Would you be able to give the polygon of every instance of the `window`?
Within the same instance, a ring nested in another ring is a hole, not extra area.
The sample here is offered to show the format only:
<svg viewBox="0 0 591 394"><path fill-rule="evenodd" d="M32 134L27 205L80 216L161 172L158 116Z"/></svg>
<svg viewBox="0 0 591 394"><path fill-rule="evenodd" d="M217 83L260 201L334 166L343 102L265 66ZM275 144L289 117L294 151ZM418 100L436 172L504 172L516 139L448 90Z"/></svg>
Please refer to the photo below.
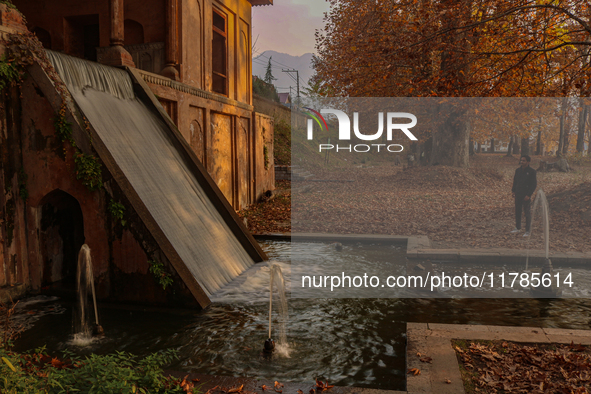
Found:
<svg viewBox="0 0 591 394"><path fill-rule="evenodd" d="M212 91L225 95L228 95L227 80L227 16L223 13L213 8L213 14L212 23L213 27L212 50Z"/></svg>

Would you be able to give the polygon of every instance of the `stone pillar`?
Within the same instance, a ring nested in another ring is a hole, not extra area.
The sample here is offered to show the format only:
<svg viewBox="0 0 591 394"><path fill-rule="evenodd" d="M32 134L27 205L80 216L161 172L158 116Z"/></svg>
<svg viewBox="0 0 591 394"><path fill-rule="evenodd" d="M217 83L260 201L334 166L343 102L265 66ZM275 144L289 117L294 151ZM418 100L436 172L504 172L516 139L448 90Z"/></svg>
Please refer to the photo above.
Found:
<svg viewBox="0 0 591 394"><path fill-rule="evenodd" d="M166 20L167 24L166 39L166 66L161 72L162 75L171 79L178 81L179 77L177 66L179 62L178 59L178 39L177 35L178 13L178 0L167 0L166 7Z"/></svg>
<svg viewBox="0 0 591 394"><path fill-rule="evenodd" d="M124 40L124 0L110 0L110 46L108 50L104 51L98 60L100 63L113 66L124 66L135 67L134 63L130 54L123 48Z"/></svg>

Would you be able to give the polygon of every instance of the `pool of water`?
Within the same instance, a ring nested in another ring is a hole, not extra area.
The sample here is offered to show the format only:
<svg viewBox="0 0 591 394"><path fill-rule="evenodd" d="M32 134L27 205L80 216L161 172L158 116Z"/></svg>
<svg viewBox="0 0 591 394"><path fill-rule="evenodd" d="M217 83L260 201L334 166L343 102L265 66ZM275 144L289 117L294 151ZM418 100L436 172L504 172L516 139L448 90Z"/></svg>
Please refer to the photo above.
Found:
<svg viewBox="0 0 591 394"><path fill-rule="evenodd" d="M203 312L149 312L102 305L99 310L106 337L85 347L74 346L71 342L71 306L55 298L39 297L23 302L19 310L20 322L29 326L17 344L17 351L46 345L52 353L65 349L82 354L93 352L104 353L117 350L143 354L168 348L178 349L181 358L172 368L210 374L264 378L285 381L312 381L316 378L328 379L332 384L385 389L405 390L405 322L425 322L527 326L585 329L591 328L591 302L587 299L450 299L394 298L319 299L294 298L289 300L289 320L287 324L289 355L273 355L270 359L263 356L261 351L268 330L268 265L261 263L214 297L215 302ZM263 245L270 257L279 261L285 271L289 274L291 253L318 255L318 248L327 248L323 259L342 259L343 255L330 252L335 246L300 243L274 242Z"/></svg>

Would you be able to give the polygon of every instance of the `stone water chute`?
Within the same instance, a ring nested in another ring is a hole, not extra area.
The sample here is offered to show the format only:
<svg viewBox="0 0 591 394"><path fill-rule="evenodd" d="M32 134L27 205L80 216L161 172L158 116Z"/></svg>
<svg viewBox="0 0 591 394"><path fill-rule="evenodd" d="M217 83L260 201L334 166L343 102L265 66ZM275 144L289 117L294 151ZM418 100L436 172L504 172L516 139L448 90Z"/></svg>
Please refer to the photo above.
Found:
<svg viewBox="0 0 591 394"><path fill-rule="evenodd" d="M96 134L93 144L104 148L96 151L120 185L137 212L179 274L202 306L207 306L211 294L225 285L257 261L263 260L265 256L254 240L244 229L236 215L215 184L194 156L168 117L157 106L155 97L142 81L132 79L127 71L75 58L48 50L48 57Z"/></svg>

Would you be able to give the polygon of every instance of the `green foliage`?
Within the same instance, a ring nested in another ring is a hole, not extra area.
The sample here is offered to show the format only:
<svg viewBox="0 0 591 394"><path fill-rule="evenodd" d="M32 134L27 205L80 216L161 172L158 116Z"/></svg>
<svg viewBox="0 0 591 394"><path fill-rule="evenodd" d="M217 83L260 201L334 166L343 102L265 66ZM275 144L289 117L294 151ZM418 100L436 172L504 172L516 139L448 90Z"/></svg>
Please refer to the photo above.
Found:
<svg viewBox="0 0 591 394"><path fill-rule="evenodd" d="M116 202L113 200L111 200L108 207L108 210L112 217L116 219L121 221L122 226L125 226L126 222L123 218L124 214L125 208L121 203Z"/></svg>
<svg viewBox="0 0 591 394"><path fill-rule="evenodd" d="M28 178L28 176L25 172L23 167L21 167L19 171L18 177L19 191L19 196L20 196L22 200L26 202L27 199L29 194L26 186Z"/></svg>
<svg viewBox="0 0 591 394"><path fill-rule="evenodd" d="M157 282L161 285L164 290L173 283L172 277L165 271L164 266L161 262L158 262L151 260L147 262L150 264L149 272L153 274Z"/></svg>
<svg viewBox="0 0 591 394"><path fill-rule="evenodd" d="M178 379L169 377L164 374L162 367L169 364L178 357L175 350L168 350L142 358L123 352L105 355L98 355L92 354L82 359L73 357L69 359L52 358L40 352L25 354L10 352L4 349L0 349L0 393L64 393L73 392L96 393L182 393L187 392L182 388Z"/></svg>
<svg viewBox="0 0 591 394"><path fill-rule="evenodd" d="M272 84L273 81L278 79L274 77L272 73L272 55L269 59L266 69L264 80L267 84Z"/></svg>
<svg viewBox="0 0 591 394"><path fill-rule="evenodd" d="M54 120L54 127L56 131L57 136L59 137L62 142L68 141L74 147L76 147L76 144L73 138L72 133L72 127L71 123L67 121L65 114L66 112L66 108L65 104L62 104L60 111L56 116Z"/></svg>
<svg viewBox="0 0 591 394"><path fill-rule="evenodd" d="M16 6L13 4L11 0L0 0L0 4L4 4L9 8L17 10Z"/></svg>
<svg viewBox="0 0 591 394"><path fill-rule="evenodd" d="M274 85L266 83L266 82L255 76L253 78L253 93L259 96L279 103L279 97Z"/></svg>
<svg viewBox="0 0 591 394"><path fill-rule="evenodd" d="M66 118L66 107L65 103L62 103L59 113L55 115L54 126L57 135L63 143L67 141L75 148L75 155L76 177L79 180L91 191L101 190L103 184L102 179L101 165L98 158L93 155L86 155L79 150L73 138L72 125Z"/></svg>
<svg viewBox="0 0 591 394"><path fill-rule="evenodd" d="M274 128L274 152L273 152L275 164L282 165L287 165L291 164L291 125L281 119L280 121L275 123Z"/></svg>
<svg viewBox="0 0 591 394"><path fill-rule="evenodd" d="M20 79L20 73L18 68L14 62L7 61L5 54L0 61L0 91L7 87L11 82Z"/></svg>
<svg viewBox="0 0 591 394"><path fill-rule="evenodd" d="M76 178L81 181L90 191L95 191L101 189L103 184L102 180L101 165L99 159L92 155L87 155L78 151L75 157L76 173Z"/></svg>

